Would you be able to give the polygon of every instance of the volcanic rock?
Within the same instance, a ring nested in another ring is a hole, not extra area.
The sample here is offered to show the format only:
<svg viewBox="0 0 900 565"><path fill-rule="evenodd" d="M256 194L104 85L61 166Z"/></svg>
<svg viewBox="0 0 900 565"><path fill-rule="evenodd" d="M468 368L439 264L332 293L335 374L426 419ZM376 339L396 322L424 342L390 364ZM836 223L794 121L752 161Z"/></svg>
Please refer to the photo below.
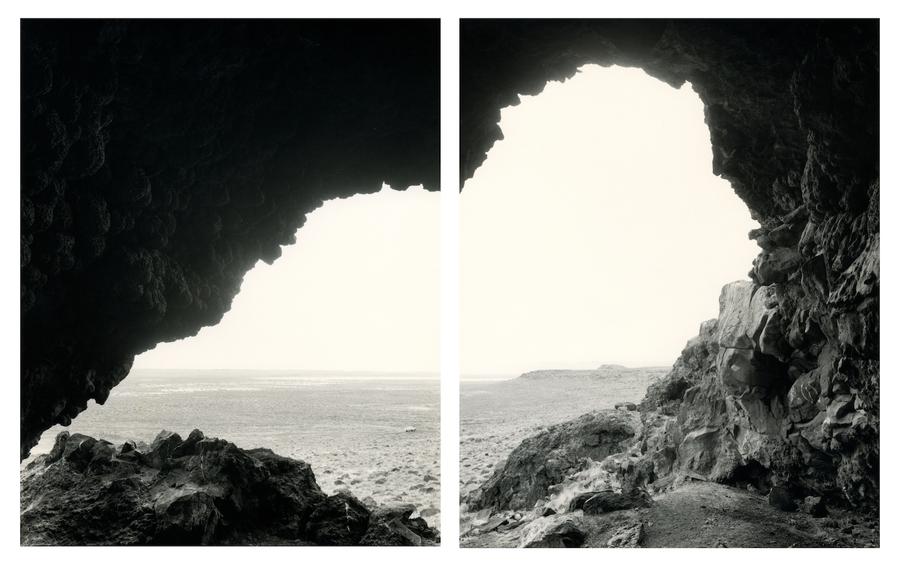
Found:
<svg viewBox="0 0 900 565"><path fill-rule="evenodd" d="M612 491L602 491L595 494L583 502L582 509L586 515L594 515L621 510L633 509L652 506L652 499L646 491L638 490L634 490L626 493L619 493Z"/></svg>
<svg viewBox="0 0 900 565"><path fill-rule="evenodd" d="M224 440L206 437L195 429L184 442L173 432L162 431L149 449L141 450L131 443L116 449L111 443L78 434L59 433L53 450L29 463L22 473L21 508L21 544L26 545L246 545L262 544L331 545L426 545L436 543L438 534L422 520L409 518L414 508L370 510L349 493L342 492L329 496L321 491L308 464L277 455L266 449L243 450Z"/></svg>
<svg viewBox="0 0 900 565"><path fill-rule="evenodd" d="M533 548L572 548L579 547L584 543L586 536L575 519L564 515L555 515L539 518L531 523L523 534L520 547Z"/></svg>
<svg viewBox="0 0 900 565"><path fill-rule="evenodd" d="M561 482L571 474L583 468L591 461L601 461L611 454L623 451L634 442L641 428L640 417L634 412L625 412L617 410L603 410L584 415L575 420L551 427L544 431L523 441L509 456L505 464L490 477L481 488L471 493L468 499L469 506L474 509L491 508L499 510L518 509L529 509L547 494L550 486Z"/></svg>

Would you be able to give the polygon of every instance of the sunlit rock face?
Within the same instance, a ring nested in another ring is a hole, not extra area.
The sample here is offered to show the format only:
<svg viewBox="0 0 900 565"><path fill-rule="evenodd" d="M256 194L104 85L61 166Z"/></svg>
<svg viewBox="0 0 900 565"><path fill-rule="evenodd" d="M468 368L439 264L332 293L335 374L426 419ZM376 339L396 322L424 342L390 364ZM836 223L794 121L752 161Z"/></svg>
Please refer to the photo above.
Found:
<svg viewBox="0 0 900 565"><path fill-rule="evenodd" d="M21 332L21 455L25 457L42 432L57 423L67 424L93 400L104 402L111 388L127 375L135 356L158 343L194 335L201 327L217 323L228 309L246 271L259 260L274 261L310 212L327 199L377 191L386 182L396 189L418 184L436 190L439 176L439 24L419 21L180 21L79 21L24 21L22 27Z"/></svg>
<svg viewBox="0 0 900 565"><path fill-rule="evenodd" d="M733 283L722 289L719 319L705 322L664 381L652 386L643 404L650 427L644 449L653 469L644 471L646 481L662 484L678 475L728 482L782 483L800 494L822 494L859 506L878 502L879 410L879 304L878 23L873 21L551 21L464 21L461 25L461 176L470 179L501 132L498 125L501 108L518 103L518 94L537 95L548 81L568 78L583 64L636 66L675 87L689 81L703 101L713 149L712 172L727 179L762 227L749 234L762 248L745 281Z"/></svg>

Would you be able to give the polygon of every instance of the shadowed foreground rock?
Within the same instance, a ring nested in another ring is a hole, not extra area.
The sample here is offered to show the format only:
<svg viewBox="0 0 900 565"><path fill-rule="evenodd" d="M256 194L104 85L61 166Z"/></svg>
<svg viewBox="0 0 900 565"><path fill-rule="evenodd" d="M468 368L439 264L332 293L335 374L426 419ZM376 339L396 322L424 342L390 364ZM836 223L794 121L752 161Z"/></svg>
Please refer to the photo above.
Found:
<svg viewBox="0 0 900 565"><path fill-rule="evenodd" d="M162 431L148 448L129 441L119 446L79 434L60 433L52 451L33 460L22 473L21 496L21 544L26 545L433 545L439 542L438 532L420 518L411 518L414 507L368 508L347 491L327 496L318 485L308 463L276 455L268 449L241 449L223 439L207 438L197 429L185 439L172 432Z"/></svg>

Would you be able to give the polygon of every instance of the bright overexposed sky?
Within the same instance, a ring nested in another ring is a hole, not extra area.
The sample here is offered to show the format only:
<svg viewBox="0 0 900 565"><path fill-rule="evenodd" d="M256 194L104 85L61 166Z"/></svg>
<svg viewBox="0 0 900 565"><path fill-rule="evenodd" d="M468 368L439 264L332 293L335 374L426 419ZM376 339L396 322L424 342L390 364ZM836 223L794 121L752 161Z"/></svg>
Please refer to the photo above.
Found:
<svg viewBox="0 0 900 565"><path fill-rule="evenodd" d="M702 321L717 316L719 291L726 282L745 278L758 249L746 233L757 225L727 181L713 176L710 135L704 119L702 102L688 84L677 90L635 69L590 65L565 83L549 83L543 92L502 111L501 126L505 139L496 143L473 178L465 184L461 197L461 365L463 374L517 374L530 369L589 368L608 362L633 366L670 365Z"/></svg>
<svg viewBox="0 0 900 565"><path fill-rule="evenodd" d="M134 368L199 369L287 369L437 372L439 368L439 194L414 187L402 192L383 187L379 193L329 201L310 214L297 235L297 244L283 248L283 256L271 265L260 262L248 272L229 312L218 325L202 329L197 336L161 345L137 357Z"/></svg>
<svg viewBox="0 0 900 565"><path fill-rule="evenodd" d="M505 139L498 142L461 194L461 365L463 374L515 374L534 369L587 368L610 362L634 366L671 364L702 321L717 316L719 290L725 283L745 277L758 250L746 235L756 224L727 182L712 175L710 143L701 101L688 85L676 90L636 69L588 67L565 83L549 83L542 93L503 110L501 124ZM386 187L379 193L329 201L309 216L294 245L283 249L283 256L272 265L260 263L246 275L240 292L221 323L185 340L162 345L138 357L135 368L303 369L436 372L439 367L439 195L415 188L399 192Z"/></svg>

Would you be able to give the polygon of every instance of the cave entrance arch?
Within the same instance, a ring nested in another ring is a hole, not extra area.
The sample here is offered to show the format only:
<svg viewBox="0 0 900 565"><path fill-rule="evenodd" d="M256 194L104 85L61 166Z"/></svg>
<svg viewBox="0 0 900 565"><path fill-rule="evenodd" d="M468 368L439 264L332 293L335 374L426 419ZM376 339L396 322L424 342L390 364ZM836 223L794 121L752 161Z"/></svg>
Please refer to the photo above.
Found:
<svg viewBox="0 0 900 565"><path fill-rule="evenodd" d="M751 265L748 283L724 290L719 322L735 331L722 335L713 324L703 324L662 389L648 391L648 404L664 409L684 400L680 410L696 416L680 427L678 437L706 437L709 445L668 445L685 456L672 462L712 480L728 480L737 459L759 461L798 491L823 494L858 505L877 506L879 489L879 135L879 20L465 20L461 22L460 177L465 182L484 162L488 151L501 136L500 109L518 102L519 96L539 94L548 81L570 78L584 63L619 64L638 67L676 88L689 81L702 99L713 148L713 173L727 180L761 226L751 234L762 250ZM752 362L758 355L776 357L785 365L772 372ZM714 349L739 350L748 343L752 346L718 363ZM740 307L756 296L759 317ZM694 394L672 398L668 393L688 390L683 385L693 385ZM841 414L842 427L834 428L828 415ZM699 450L715 457L693 458ZM710 425L716 436L702 430Z"/></svg>
<svg viewBox="0 0 900 565"><path fill-rule="evenodd" d="M354 489L383 503L399 503L390 497L405 490L421 510L438 516L436 485L414 489L421 474L439 475L439 423L438 340L439 193L416 187L395 191L385 184L379 192L329 200L308 215L293 244L282 248L281 257L271 264L261 261L246 273L228 312L218 324L201 329L195 336L161 344L137 357L129 377L116 387L102 406L93 403L66 427L56 426L44 433L31 457L49 452L58 433L64 430L118 443L133 440L149 443L164 428L185 437L195 427L210 437L221 437L243 448L265 447L312 464L320 485L329 492L354 482ZM396 462L418 468L417 474L397 473L399 481L376 483ZM416 434L405 433L406 427L415 427ZM396 493L380 492L396 486Z"/></svg>
<svg viewBox="0 0 900 565"><path fill-rule="evenodd" d="M719 291L725 283L744 278L758 248L746 234L758 226L726 180L713 176L710 134L704 119L704 105L688 83L676 89L633 67L586 65L565 82L548 82L539 95L523 96L520 104L503 109L500 127L504 134L462 193L462 313L463 373L514 375L536 369L587 369L606 363L640 366L671 365L696 329L699 320L717 317Z"/></svg>

